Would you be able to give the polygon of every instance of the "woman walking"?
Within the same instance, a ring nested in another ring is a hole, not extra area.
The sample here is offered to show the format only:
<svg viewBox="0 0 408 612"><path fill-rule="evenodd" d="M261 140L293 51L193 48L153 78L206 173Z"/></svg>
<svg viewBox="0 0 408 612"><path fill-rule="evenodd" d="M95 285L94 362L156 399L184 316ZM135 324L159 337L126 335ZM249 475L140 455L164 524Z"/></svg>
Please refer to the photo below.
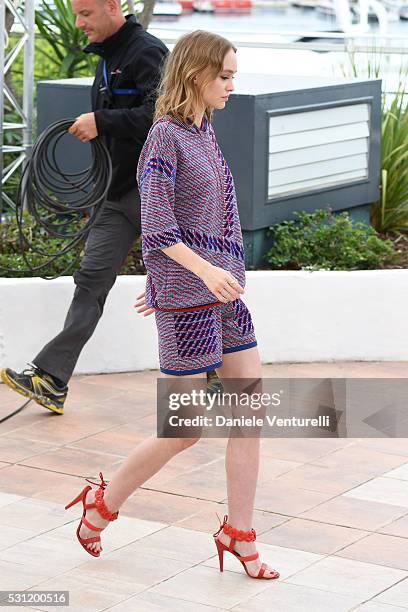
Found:
<svg viewBox="0 0 408 612"><path fill-rule="evenodd" d="M232 175L217 143L211 123L213 109L223 109L234 87L233 80L237 68L235 47L226 39L210 32L197 31L180 38L166 62L156 106L155 120L141 153L137 175L142 205L143 258L148 272L146 290L135 305L144 317L154 312L158 331L160 367L163 376L205 379L208 371L215 369L221 379L261 379L261 364L251 315L241 298L245 283L244 250ZM234 554L251 578L278 579L279 573L260 560L255 545L256 533L252 526L254 500L258 475L260 438L229 437L225 458L227 480L228 512L214 537L222 572L224 551ZM200 438L160 438L152 437L139 444L114 475L108 485L100 473L101 481L96 492L89 484L67 507L82 500L83 515L77 530L78 540L91 555L99 556L102 549L99 532L118 517L119 509L127 498L175 455L197 442Z"/></svg>

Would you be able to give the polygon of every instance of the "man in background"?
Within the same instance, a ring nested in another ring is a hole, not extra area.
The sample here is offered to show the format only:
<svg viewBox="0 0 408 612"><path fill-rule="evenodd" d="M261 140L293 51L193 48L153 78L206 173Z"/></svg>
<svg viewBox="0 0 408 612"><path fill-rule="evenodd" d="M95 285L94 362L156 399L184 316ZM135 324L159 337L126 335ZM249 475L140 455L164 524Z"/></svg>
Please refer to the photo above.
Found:
<svg viewBox="0 0 408 612"><path fill-rule="evenodd" d="M9 387L58 414L63 414L69 382L83 347L92 335L102 314L106 298L130 249L141 232L140 201L136 180L136 170L139 156L153 119L155 91L159 81L161 69L168 50L160 40L145 31L134 15L123 16L119 0L71 0L72 9L76 17L76 26L86 33L89 43L83 51L100 56L92 89L92 112L80 115L68 131L85 143L97 137L103 139L107 146L112 161L113 173L107 199L89 233L80 269L74 274L76 289L61 332L47 343L24 371L19 373L9 368L1 370L1 378Z"/></svg>

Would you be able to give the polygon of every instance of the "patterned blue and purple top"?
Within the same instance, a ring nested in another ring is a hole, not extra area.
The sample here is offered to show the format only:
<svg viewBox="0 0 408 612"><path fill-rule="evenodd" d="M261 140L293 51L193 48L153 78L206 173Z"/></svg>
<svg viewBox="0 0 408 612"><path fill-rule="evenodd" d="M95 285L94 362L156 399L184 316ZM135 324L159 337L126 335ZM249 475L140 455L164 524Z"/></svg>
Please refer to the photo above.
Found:
<svg viewBox="0 0 408 612"><path fill-rule="evenodd" d="M158 309L177 309L187 307L204 306L218 300L199 277L168 257L161 249L182 242L207 261L230 272L244 288L245 282L244 248L232 175L219 147L212 126L204 116L200 129L194 124L188 125L178 118L167 115L154 123L150 130L140 156L137 172L137 179L141 197L142 253L147 272L145 303L149 306Z"/></svg>

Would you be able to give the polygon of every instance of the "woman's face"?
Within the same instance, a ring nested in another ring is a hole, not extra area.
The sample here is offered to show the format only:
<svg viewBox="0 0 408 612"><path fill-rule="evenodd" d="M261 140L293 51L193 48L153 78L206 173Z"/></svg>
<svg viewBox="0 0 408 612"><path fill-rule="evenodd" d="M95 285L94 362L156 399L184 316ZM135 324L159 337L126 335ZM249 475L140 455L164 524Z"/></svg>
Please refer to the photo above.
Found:
<svg viewBox="0 0 408 612"><path fill-rule="evenodd" d="M202 92L203 101L205 108L222 109L224 108L230 94L234 89L233 79L237 69L236 52L231 48L224 57L223 68L214 80L210 81L204 88ZM200 85L206 75L202 74L197 76L197 84Z"/></svg>

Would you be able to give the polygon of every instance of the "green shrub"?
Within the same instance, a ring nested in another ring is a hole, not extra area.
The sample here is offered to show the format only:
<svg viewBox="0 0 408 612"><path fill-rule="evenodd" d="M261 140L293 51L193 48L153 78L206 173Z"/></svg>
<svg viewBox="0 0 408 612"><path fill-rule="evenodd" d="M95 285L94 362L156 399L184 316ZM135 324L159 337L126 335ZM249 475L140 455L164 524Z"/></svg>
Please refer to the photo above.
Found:
<svg viewBox="0 0 408 612"><path fill-rule="evenodd" d="M147 273L143 262L142 257L141 237L139 237L132 249L130 251L125 261L124 262L120 273L123 275L144 275Z"/></svg>
<svg viewBox="0 0 408 612"><path fill-rule="evenodd" d="M18 227L14 217L8 221L0 224L0 276L16 278L37 276L52 277L59 275L69 268L68 274L72 273L79 268L80 260L83 254L83 247L79 247L64 254L40 271L32 273L27 269L27 265L22 254ZM27 212L24 216L24 233L35 249L52 254L57 252L65 247L67 242L60 238L50 237L41 226L37 225L32 217ZM146 273L142 260L140 240L138 240L126 259L120 273L128 275ZM42 265L48 258L34 252L25 245L24 250L25 255L33 268ZM67 230L72 231L79 227L79 223L75 222ZM17 271L9 273L5 268Z"/></svg>
<svg viewBox="0 0 408 612"><path fill-rule="evenodd" d="M76 20L71 7L69 0L54 0L54 6L50 5L47 0L43 0L41 7L35 12L35 23L42 37L48 44L51 48L53 52L48 52L43 49L40 50L48 60L51 65L54 64L58 67L58 78L71 78L76 75L84 69L92 72L94 60L90 55L84 54L82 50L86 45L88 41L86 34L80 29L75 26Z"/></svg>
<svg viewBox="0 0 408 612"><path fill-rule="evenodd" d="M397 262L398 256L390 240L383 240L379 238L373 227L361 222L352 222L347 212L334 215L330 209L320 209L312 213L301 212L295 213L297 219L293 221L286 221L269 228L268 234L273 240L273 246L264 257L273 269L345 270L376 269L385 264Z"/></svg>
<svg viewBox="0 0 408 612"><path fill-rule="evenodd" d="M371 206L371 223L378 232L392 232L406 235L408 230L408 100L406 91L408 80L408 62L402 55L399 69L398 82L394 83L393 71L390 66L391 56L384 53L382 49L374 44L372 48L371 54L358 54L352 50L348 53L348 65L342 65L343 76L347 77L372 78L382 78L381 139L381 164L380 185L380 198Z"/></svg>
<svg viewBox="0 0 408 612"><path fill-rule="evenodd" d="M405 89L405 83L400 83L390 105L386 108L384 99L382 113L381 140L381 182L380 199L373 204L371 212L371 222L378 231L408 232L408 169L407 165L408 151L408 107Z"/></svg>
<svg viewBox="0 0 408 612"><path fill-rule="evenodd" d="M27 270L27 265L22 254L22 248L25 256L33 268L40 266L48 259L39 253L33 252L25 242L20 240L19 229L14 216L0 225L0 272L2 276L8 277L53 276L60 274L73 265L80 254L78 250L64 254L39 272L33 274ZM26 212L23 217L24 235L33 246L35 250L54 254L66 246L66 242L60 238L50 238L43 228L35 223L34 219ZM3 267L17 271L8 273ZM76 224L72 224L69 230L74 230Z"/></svg>

